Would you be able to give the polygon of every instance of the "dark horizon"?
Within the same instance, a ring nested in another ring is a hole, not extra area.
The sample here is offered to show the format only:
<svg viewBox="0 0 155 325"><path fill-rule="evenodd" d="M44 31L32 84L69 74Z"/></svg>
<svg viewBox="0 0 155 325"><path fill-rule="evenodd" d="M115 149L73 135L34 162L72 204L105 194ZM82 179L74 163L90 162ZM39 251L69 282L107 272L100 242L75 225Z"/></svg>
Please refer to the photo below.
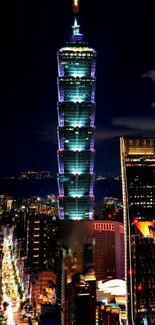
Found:
<svg viewBox="0 0 155 325"><path fill-rule="evenodd" d="M56 138L57 116L57 67L56 54L58 49L64 46L69 39L74 17L72 10L72 1L65 2L61 0L57 2L37 2L23 1L16 4L12 3L4 5L2 22L3 26L2 52L4 58L1 62L1 126L0 130L1 142L0 176L19 174L23 170L33 170L50 169L54 176L57 172L57 142ZM89 0L81 1L78 19L81 25L81 29L90 46L97 50L97 78L96 101L97 105L96 112L96 151L95 170L96 174L104 171L116 175L120 175L119 136L154 136L155 111L154 85L155 77L155 58L154 35L155 26L153 1L146 3L130 3L104 2L102 11L100 6L91 5Z"/></svg>
<svg viewBox="0 0 155 325"><path fill-rule="evenodd" d="M19 179L1 179L0 182L0 195L11 196L9 197L20 198L28 198L32 196L45 197L47 197L47 195L53 194L57 196L58 195L58 191L57 178L55 177L56 178L44 179L25 179L27 180ZM107 180L96 181L94 186L95 202L97 209L103 202L103 200L105 196L110 196L117 197L120 201L122 196L121 191L121 181L107 179Z"/></svg>

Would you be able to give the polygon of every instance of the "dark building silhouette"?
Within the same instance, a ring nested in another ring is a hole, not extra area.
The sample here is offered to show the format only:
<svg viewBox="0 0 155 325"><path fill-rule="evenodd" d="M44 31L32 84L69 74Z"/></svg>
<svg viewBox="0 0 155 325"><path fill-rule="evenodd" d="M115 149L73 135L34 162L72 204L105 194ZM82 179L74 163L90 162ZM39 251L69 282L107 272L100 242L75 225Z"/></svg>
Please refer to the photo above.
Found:
<svg viewBox="0 0 155 325"><path fill-rule="evenodd" d="M84 276L85 275L74 275L71 282L70 283L66 285L66 310L65 325L75 324L76 325L87 324L91 325L95 325L96 321L96 280L94 274L89 273Z"/></svg>
<svg viewBox="0 0 155 325"><path fill-rule="evenodd" d="M90 269L94 268L93 250L93 244L91 243L86 243L84 244L83 253L83 265L84 271L88 271Z"/></svg>
<svg viewBox="0 0 155 325"><path fill-rule="evenodd" d="M44 304L42 305L41 306L40 323L40 325L61 325L61 306L57 304Z"/></svg>

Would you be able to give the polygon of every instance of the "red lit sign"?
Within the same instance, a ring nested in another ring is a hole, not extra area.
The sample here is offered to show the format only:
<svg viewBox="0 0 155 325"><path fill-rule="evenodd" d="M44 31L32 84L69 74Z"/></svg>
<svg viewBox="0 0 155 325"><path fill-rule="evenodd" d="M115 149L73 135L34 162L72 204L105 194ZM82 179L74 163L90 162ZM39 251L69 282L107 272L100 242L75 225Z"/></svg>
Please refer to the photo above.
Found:
<svg viewBox="0 0 155 325"><path fill-rule="evenodd" d="M112 223L94 223L94 229L97 231L115 231L115 225Z"/></svg>

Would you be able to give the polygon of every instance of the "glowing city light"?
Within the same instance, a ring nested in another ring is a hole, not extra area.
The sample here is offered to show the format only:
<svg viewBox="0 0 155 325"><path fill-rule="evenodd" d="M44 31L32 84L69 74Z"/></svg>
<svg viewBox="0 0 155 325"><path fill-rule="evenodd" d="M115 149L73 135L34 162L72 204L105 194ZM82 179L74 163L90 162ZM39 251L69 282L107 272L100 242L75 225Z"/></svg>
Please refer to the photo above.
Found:
<svg viewBox="0 0 155 325"><path fill-rule="evenodd" d="M12 257L12 252L11 248L13 244L12 235L10 235L4 237L3 246L3 250L2 271L2 287L3 301L7 302L9 304L8 305L5 312L7 320L7 325L15 325L15 313L19 311L18 310L20 306L20 300L21 302L19 295L18 284L20 283L19 272L17 266L16 260L15 259L13 255ZM16 276L16 282L15 279L15 274Z"/></svg>
<svg viewBox="0 0 155 325"><path fill-rule="evenodd" d="M146 237L150 236L150 231L149 227L152 226L153 226L154 223L150 221L151 222L147 221L139 221L137 222L136 222L135 226L137 230L138 230Z"/></svg>
<svg viewBox="0 0 155 325"><path fill-rule="evenodd" d="M72 50L74 52L84 52L82 53L87 52L85 53L89 52L92 53L96 53L96 51L94 49L86 47L72 47L72 49L69 47L65 47L63 48L62 48L58 51L60 52L67 51L71 51Z"/></svg>
<svg viewBox="0 0 155 325"><path fill-rule="evenodd" d="M133 273L133 271L132 270L128 270L128 275L132 275Z"/></svg>
<svg viewBox="0 0 155 325"><path fill-rule="evenodd" d="M101 281L97 281L97 291L102 291L100 292L109 293L112 297L112 295L117 296L117 295L120 296L125 296L126 293L125 288L125 282L124 280L114 279L115 280L110 280L105 282Z"/></svg>
<svg viewBox="0 0 155 325"><path fill-rule="evenodd" d="M140 291L142 290L142 285L141 284L137 286L137 290Z"/></svg>
<svg viewBox="0 0 155 325"><path fill-rule="evenodd" d="M78 73L74 73L70 75L75 78L80 77L84 77L85 76L83 72L76 72Z"/></svg>
<svg viewBox="0 0 155 325"><path fill-rule="evenodd" d="M74 197L72 198L81 198L82 196L83 195L74 194L70 196Z"/></svg>
<svg viewBox="0 0 155 325"><path fill-rule="evenodd" d="M78 152L82 151L82 148L74 148L71 150L76 151L80 151Z"/></svg>
<svg viewBox="0 0 155 325"><path fill-rule="evenodd" d="M76 99L72 99L73 102L75 103L79 103L83 102L83 100L78 98L78 96Z"/></svg>
<svg viewBox="0 0 155 325"><path fill-rule="evenodd" d="M79 1L77 0L73 0L72 8L74 13L78 13L79 9Z"/></svg>

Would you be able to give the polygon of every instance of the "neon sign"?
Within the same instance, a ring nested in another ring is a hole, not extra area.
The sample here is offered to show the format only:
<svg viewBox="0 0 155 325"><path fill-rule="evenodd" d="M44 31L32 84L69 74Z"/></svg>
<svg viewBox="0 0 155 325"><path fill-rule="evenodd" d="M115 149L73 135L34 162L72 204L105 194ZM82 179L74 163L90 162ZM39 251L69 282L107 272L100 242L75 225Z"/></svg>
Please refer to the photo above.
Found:
<svg viewBox="0 0 155 325"><path fill-rule="evenodd" d="M94 230L99 231L113 231L114 233L115 229L115 225L112 223L94 223Z"/></svg>

